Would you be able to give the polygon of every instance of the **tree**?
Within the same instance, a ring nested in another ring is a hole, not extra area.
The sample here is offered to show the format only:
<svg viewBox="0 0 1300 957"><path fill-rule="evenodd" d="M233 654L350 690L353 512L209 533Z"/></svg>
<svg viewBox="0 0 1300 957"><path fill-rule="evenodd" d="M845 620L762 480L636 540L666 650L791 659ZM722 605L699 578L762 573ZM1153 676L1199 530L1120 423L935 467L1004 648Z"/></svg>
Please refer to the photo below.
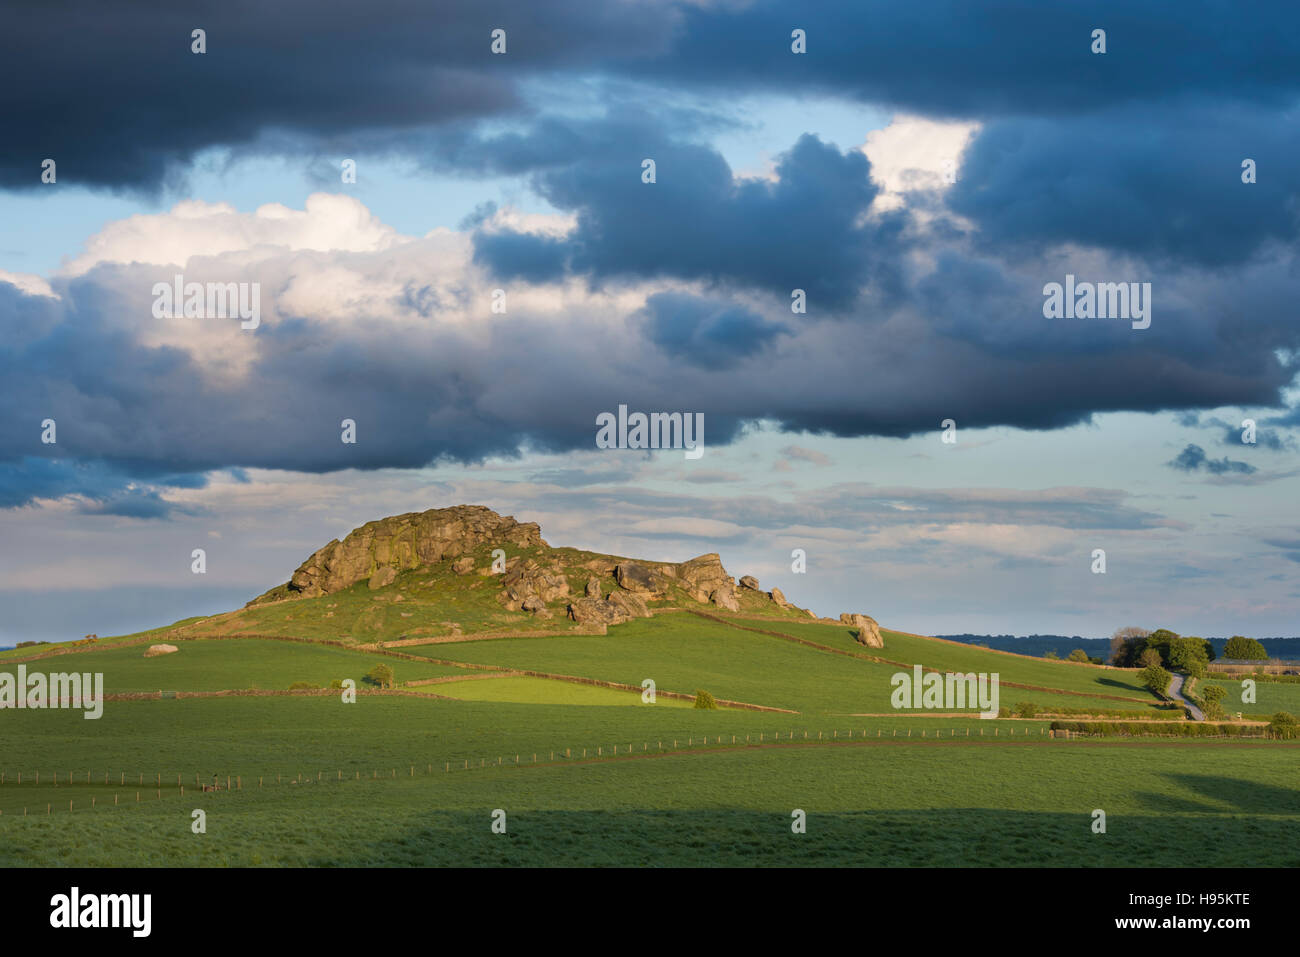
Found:
<svg viewBox="0 0 1300 957"><path fill-rule="evenodd" d="M1208 661L1208 642L1201 637L1190 636L1172 638L1169 645L1169 663L1172 668L1196 677L1202 677L1206 673Z"/></svg>
<svg viewBox="0 0 1300 957"><path fill-rule="evenodd" d="M1144 648L1154 648L1161 654L1162 662L1167 666L1170 662L1170 647L1172 642L1180 637L1177 633L1162 628L1158 629L1147 636Z"/></svg>
<svg viewBox="0 0 1300 957"><path fill-rule="evenodd" d="M1086 652L1082 649L1073 649L1068 656L1068 660L1087 663L1090 659Z"/></svg>
<svg viewBox="0 0 1300 957"><path fill-rule="evenodd" d="M1204 687L1201 694L1205 716L1209 719L1222 718L1224 714L1221 701L1226 695L1226 689L1220 685L1210 684Z"/></svg>
<svg viewBox="0 0 1300 957"><path fill-rule="evenodd" d="M1279 711L1272 716L1269 726L1269 731L1273 736L1281 738L1293 738L1300 737L1300 725L1294 715L1284 711Z"/></svg>
<svg viewBox="0 0 1300 957"><path fill-rule="evenodd" d="M1172 676L1164 668L1157 664L1150 664L1140 673L1143 684L1156 695L1162 698L1166 696Z"/></svg>
<svg viewBox="0 0 1300 957"><path fill-rule="evenodd" d="M1060 660L1059 656L1055 650L1049 650L1043 654L1043 658L1051 660Z"/></svg>
<svg viewBox="0 0 1300 957"><path fill-rule="evenodd" d="M1126 626L1116 630L1110 639L1110 655L1111 663L1118 667L1134 667L1145 645L1145 640L1150 633L1149 630L1136 626Z"/></svg>
<svg viewBox="0 0 1300 957"><path fill-rule="evenodd" d="M377 684L382 688L393 687L395 680L395 675L393 670L388 664L380 663L373 668L364 676L364 680L372 684Z"/></svg>
<svg viewBox="0 0 1300 957"><path fill-rule="evenodd" d="M1164 662L1158 649L1152 648L1147 648L1143 650L1137 663L1144 668L1153 665L1159 666Z"/></svg>
<svg viewBox="0 0 1300 957"><path fill-rule="evenodd" d="M712 694L705 690L697 689L694 707L697 709L717 709L717 704Z"/></svg>
<svg viewBox="0 0 1300 957"><path fill-rule="evenodd" d="M1268 660L1268 654L1262 643L1257 640L1237 635L1229 639L1224 650L1224 657L1228 659L1241 660Z"/></svg>

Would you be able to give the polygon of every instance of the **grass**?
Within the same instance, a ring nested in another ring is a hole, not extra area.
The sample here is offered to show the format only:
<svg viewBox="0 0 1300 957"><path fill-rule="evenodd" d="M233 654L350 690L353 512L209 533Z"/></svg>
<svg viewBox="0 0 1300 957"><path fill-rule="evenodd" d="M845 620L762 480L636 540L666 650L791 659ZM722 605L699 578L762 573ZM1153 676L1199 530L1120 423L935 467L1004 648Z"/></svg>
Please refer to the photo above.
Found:
<svg viewBox="0 0 1300 957"><path fill-rule="evenodd" d="M527 676L465 680L429 686L429 690L458 700L531 704L644 707L640 692L616 689ZM654 707L692 707L692 702L664 697L657 698Z"/></svg>
<svg viewBox="0 0 1300 957"><path fill-rule="evenodd" d="M1178 866L1191 840L1200 866L1298 866L1300 854L1290 836L1300 821L1300 802L1291 783L1295 749L1074 745L1064 746L844 746L768 748L543 767L493 767L475 771L265 787L69 812L15 819L4 815L0 865L62 866L466 866ZM188 830L191 808L207 811L208 833L197 837ZM496 807L507 811L507 834L490 832L490 814ZM1107 810L1107 834L1091 833L1093 808ZM807 834L790 832L791 810L807 812Z"/></svg>
<svg viewBox="0 0 1300 957"><path fill-rule="evenodd" d="M1257 718L1270 716L1279 711L1287 711L1295 715L1300 715L1300 684L1273 682L1255 682L1255 702L1249 703L1241 701L1243 691L1241 681L1225 681L1202 679L1197 683L1197 692L1202 694L1206 685L1213 684L1223 687L1226 692L1221 704L1226 715L1232 715L1239 711L1245 716Z"/></svg>
<svg viewBox="0 0 1300 957"><path fill-rule="evenodd" d="M409 653L441 659L595 678L639 686L643 679L652 678L660 689L690 693L702 687L719 697L778 708L847 714L893 713L891 680L899 667L815 649L777 637L742 630L691 615L671 614L637 620L612 628L607 636L561 636L541 638L509 638L406 648ZM1153 698L1119 701L1003 687L1001 694L1003 706L1027 699L1044 706L1133 709L1156 704ZM993 671L1002 667L1002 657L975 649L975 656L966 658L974 670ZM796 633L814 627L823 643L830 644L847 635L848 630L814 625L785 627ZM847 650L862 649L849 639Z"/></svg>
<svg viewBox="0 0 1300 957"><path fill-rule="evenodd" d="M176 653L145 659L145 646L90 650L26 663L28 672L103 672L106 693L169 691L210 691L234 689L287 689L293 681L307 681L325 688L332 679L352 678L360 685L363 675L380 662L393 666L397 682L465 673L462 669L428 662L409 661L316 644L250 639L180 641ZM16 673L17 663L0 664L0 672Z"/></svg>

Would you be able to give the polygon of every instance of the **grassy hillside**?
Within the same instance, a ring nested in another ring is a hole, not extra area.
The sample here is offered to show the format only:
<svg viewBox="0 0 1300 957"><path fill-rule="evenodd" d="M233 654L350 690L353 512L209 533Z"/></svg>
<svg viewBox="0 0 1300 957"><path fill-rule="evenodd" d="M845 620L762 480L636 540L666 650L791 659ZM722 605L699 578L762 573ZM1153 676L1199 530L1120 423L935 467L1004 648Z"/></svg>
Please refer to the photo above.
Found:
<svg viewBox="0 0 1300 957"><path fill-rule="evenodd" d="M212 691L232 689L287 689L292 682L305 681L324 688L334 679L352 678L360 684L363 675L381 661L393 667L398 682L462 673L460 669L426 662L406 661L317 644L249 639L231 640L190 640L179 642L176 653L145 659L145 645L93 650L29 662L28 671L54 672L69 671L103 673L106 693L166 691ZM17 663L0 663L0 672L16 673Z"/></svg>
<svg viewBox="0 0 1300 957"><path fill-rule="evenodd" d="M72 864L321 865L359 864L882 865L1178 864L1193 841L1203 864L1300 864L1288 835L1300 822L1294 769L1300 745L1276 740L1054 740L1044 720L993 720L893 710L891 677L915 663L941 671L999 673L1002 705L1162 714L1132 672L1029 658L887 631L883 650L861 646L847 627L811 621L750 590L738 615L708 610L712 618L669 609L694 604L677 592L653 603L662 613L611 627L606 635L577 634L557 601L550 621L501 608L495 576L456 574L445 564L403 573L392 586L374 591L362 584L322 598L266 603L29 662L29 670L103 672L108 692L272 690L362 676L381 661L393 667L401 695L251 696L109 701L96 722L73 710L0 712L0 865ZM665 694L647 705L637 691L566 681L546 675L580 678L692 695L697 691L780 711L694 708ZM557 548L574 592L611 556ZM1256 715L1297 705L1298 686L1260 683ZM214 775L243 781L242 791L195 794ZM492 835L487 814L498 806L509 813L508 835ZM1109 835L1099 841L1088 828L1095 807L1107 810ZM199 840L188 829L194 807L208 811L209 833ZM809 812L809 833L795 838L788 828L793 807ZM382 653L373 641L446 638ZM0 671L12 672L39 647L0 658ZM175 655L143 657L154 640L178 644Z"/></svg>

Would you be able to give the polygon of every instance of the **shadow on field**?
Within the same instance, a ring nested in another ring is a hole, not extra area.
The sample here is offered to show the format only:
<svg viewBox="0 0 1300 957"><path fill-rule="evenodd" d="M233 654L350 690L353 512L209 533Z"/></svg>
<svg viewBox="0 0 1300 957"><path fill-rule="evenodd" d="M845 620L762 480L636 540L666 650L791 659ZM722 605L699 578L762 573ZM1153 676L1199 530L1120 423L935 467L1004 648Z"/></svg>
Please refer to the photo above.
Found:
<svg viewBox="0 0 1300 957"><path fill-rule="evenodd" d="M1300 789L1296 789L1220 776L1180 773L1164 774L1164 776L1216 804L1185 801L1187 810L1212 813L1248 813L1260 809L1266 809L1268 813L1293 814L1300 812ZM1166 794L1162 800L1165 805L1171 805L1171 797ZM1156 800L1153 794L1149 799Z"/></svg>
<svg viewBox="0 0 1300 957"><path fill-rule="evenodd" d="M1177 817L1169 814L1110 815L1106 834L1092 834L1092 807L1072 814L987 810L821 812L808 807L806 834L792 834L790 811L711 810L707 811L599 811L507 810L507 834L491 833L491 807L476 812L431 810L419 825L368 836L364 843L340 846L302 861L306 866L559 866L566 867L835 866L906 867L949 866L1174 866L1182 863L1188 843L1201 849L1198 860L1203 866L1228 866L1248 855L1259 866L1296 866L1300 856L1286 837L1287 822L1252 821L1253 830L1218 816Z"/></svg>

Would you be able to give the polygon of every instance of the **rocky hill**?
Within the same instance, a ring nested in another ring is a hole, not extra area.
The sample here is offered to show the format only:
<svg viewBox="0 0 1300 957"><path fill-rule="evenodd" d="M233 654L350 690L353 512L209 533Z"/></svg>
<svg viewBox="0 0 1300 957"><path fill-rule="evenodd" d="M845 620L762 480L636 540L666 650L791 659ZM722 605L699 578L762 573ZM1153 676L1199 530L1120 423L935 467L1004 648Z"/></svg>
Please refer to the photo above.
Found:
<svg viewBox="0 0 1300 957"><path fill-rule="evenodd" d="M455 576L494 576L501 585L495 599L502 609L545 620L561 612L575 623L610 625L649 615L652 607L695 604L729 612L816 615L789 602L778 588L765 592L751 575L735 579L725 570L717 553L708 553L680 563L648 562L568 549L554 549L542 539L539 524L519 522L483 506L462 505L394 516L366 523L342 539L329 542L301 564L289 581L248 602L248 608L284 600L321 598L355 587L364 581L370 591L389 591L402 573L446 564ZM861 643L881 648L880 628L866 615L845 615L840 620L856 628Z"/></svg>

